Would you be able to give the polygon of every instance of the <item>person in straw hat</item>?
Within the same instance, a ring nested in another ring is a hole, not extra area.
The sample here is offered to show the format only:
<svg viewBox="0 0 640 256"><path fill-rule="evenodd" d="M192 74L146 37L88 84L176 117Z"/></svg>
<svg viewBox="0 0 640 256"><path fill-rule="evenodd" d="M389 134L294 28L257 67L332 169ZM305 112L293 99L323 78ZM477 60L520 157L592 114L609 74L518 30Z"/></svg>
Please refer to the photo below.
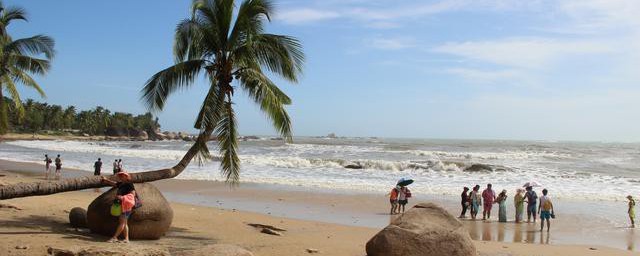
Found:
<svg viewBox="0 0 640 256"><path fill-rule="evenodd" d="M116 200L119 200L122 208L119 218L119 223L112 238L106 242L119 242L118 237L123 234L125 240L121 241L128 244L129 240L129 233L128 220L130 217L135 204L136 192L133 184L131 181L131 175L123 170L115 175L114 175L117 179L115 182L103 176L101 178L102 182L117 188Z"/></svg>

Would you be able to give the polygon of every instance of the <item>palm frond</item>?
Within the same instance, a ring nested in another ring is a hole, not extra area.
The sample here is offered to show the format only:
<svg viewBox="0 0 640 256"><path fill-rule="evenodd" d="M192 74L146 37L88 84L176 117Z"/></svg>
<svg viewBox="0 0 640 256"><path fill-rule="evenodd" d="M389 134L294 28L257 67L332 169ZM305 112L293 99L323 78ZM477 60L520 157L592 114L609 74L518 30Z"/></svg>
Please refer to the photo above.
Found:
<svg viewBox="0 0 640 256"><path fill-rule="evenodd" d="M23 107L21 98L16 86L12 79L7 75L5 75L0 78L1 82L2 80L3 87L10 95L14 103L15 107L16 111L17 109L19 120L23 117L24 113L24 109Z"/></svg>
<svg viewBox="0 0 640 256"><path fill-rule="evenodd" d="M14 67L24 72L28 72L32 74L43 75L47 73L50 68L50 63L48 60L40 59L24 55L12 55L8 57L7 63L12 63Z"/></svg>
<svg viewBox="0 0 640 256"><path fill-rule="evenodd" d="M23 8L15 7L7 7L2 9L2 16L0 17L0 21L5 29L9 24L12 20L22 20L27 21L26 12Z"/></svg>
<svg viewBox="0 0 640 256"><path fill-rule="evenodd" d="M198 76L205 64L205 60L191 60L183 62L177 64L159 72L152 76L146 83L142 91L142 100L150 110L162 110L169 95L177 89L186 87L192 84L195 78Z"/></svg>
<svg viewBox="0 0 640 256"><path fill-rule="evenodd" d="M291 120L284 106L291 104L291 99L283 92L267 77L258 70L247 69L238 75L241 86L254 101L269 118L272 122L272 124L283 137L286 141L290 142L292 139Z"/></svg>
<svg viewBox="0 0 640 256"><path fill-rule="evenodd" d="M222 158L221 161L221 172L223 176L225 176L227 182L229 182L233 185L237 185L239 181L240 167L240 161L237 152L237 127L234 110L231 102L225 102L224 110L220 121L216 128L215 133L218 139L219 150Z"/></svg>
<svg viewBox="0 0 640 256"><path fill-rule="evenodd" d="M11 68L11 75L13 78L14 82L18 82L28 87L30 87L34 89L38 92L41 97L46 99L46 94L33 78L24 72L16 68Z"/></svg>
<svg viewBox="0 0 640 256"><path fill-rule="evenodd" d="M55 52L54 48L55 44L53 39L47 36L41 35L37 35L32 37L19 39L12 42L6 45L4 51L14 53L35 55L44 54L48 60L54 58Z"/></svg>
<svg viewBox="0 0 640 256"><path fill-rule="evenodd" d="M210 77L210 81L211 85L199 112L195 123L194 128L202 130L214 130L221 118L221 114L223 111L225 94L218 88L220 88L217 84L217 82L214 77Z"/></svg>
<svg viewBox="0 0 640 256"><path fill-rule="evenodd" d="M298 74L302 72L304 57L301 44L297 39L287 36L268 34L261 34L255 38L248 47L252 47L256 60L270 71L281 76L286 79L293 82L297 82Z"/></svg>
<svg viewBox="0 0 640 256"><path fill-rule="evenodd" d="M230 48L235 48L244 44L254 36L263 33L264 28L263 20L270 20L271 13L273 12L273 3L268 0L246 0L241 5L238 12L236 20L229 39Z"/></svg>
<svg viewBox="0 0 640 256"><path fill-rule="evenodd" d="M204 26L200 20L196 17L189 19L185 19L178 24L176 28L174 43L174 55L177 62L194 59L203 58L205 46L205 39L203 31L202 32Z"/></svg>

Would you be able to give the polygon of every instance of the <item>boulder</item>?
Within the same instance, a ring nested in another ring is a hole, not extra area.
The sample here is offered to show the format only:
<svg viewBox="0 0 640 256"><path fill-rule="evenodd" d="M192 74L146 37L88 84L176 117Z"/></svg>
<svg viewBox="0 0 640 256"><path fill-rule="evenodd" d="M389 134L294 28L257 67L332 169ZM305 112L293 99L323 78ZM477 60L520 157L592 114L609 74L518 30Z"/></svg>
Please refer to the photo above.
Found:
<svg viewBox="0 0 640 256"><path fill-rule="evenodd" d="M214 244L216 245L211 245L203 247L198 249L185 251L180 253L176 254L176 256L208 256L212 255L219 256L254 256L251 252L247 250L235 245L225 244Z"/></svg>
<svg viewBox="0 0 640 256"><path fill-rule="evenodd" d="M476 248L468 233L464 228L462 223L444 209L432 203L421 203L414 207L395 219L386 227L369 240L366 245L367 256L439 256L443 255L454 256L476 256Z"/></svg>
<svg viewBox="0 0 640 256"><path fill-rule="evenodd" d="M71 209L69 213L69 217L70 225L75 228L87 228L87 211L84 209L80 207L75 207Z"/></svg>
<svg viewBox="0 0 640 256"><path fill-rule="evenodd" d="M156 187L148 183L136 183L135 189L142 202L142 206L134 210L128 222L130 239L158 239L166 233L170 227L173 217L173 212L168 202ZM107 236L112 236L116 229L118 222L118 217L115 217L110 214L110 208L116 196L116 189L112 188L95 199L88 207L87 214L88 227L94 233L101 234Z"/></svg>

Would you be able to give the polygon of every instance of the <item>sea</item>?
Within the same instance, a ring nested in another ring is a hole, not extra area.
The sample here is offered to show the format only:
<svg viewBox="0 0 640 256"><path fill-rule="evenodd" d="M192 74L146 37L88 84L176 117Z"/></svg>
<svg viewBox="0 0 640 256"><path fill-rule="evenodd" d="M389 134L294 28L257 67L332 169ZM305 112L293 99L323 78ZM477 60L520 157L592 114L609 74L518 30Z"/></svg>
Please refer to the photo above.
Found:
<svg viewBox="0 0 640 256"><path fill-rule="evenodd" d="M366 137L360 138L295 137L292 144L267 136L241 140L239 147L241 166L241 182L281 185L327 191L350 191L368 193L387 193L401 177L415 180L411 187L413 194L454 196L460 194L462 187L492 183L495 190L507 189L511 193L527 182L536 182L550 191L554 197L574 201L624 201L627 194L639 197L640 173L640 143L474 140L403 139ZM103 161L103 172L110 173L114 159L122 159L126 171L136 172L166 168L177 163L193 142L177 141L48 141L30 140L0 142L0 159L24 162L43 163L45 153L54 158L58 153L62 157L64 166L93 172L93 162L99 158ZM193 162L177 179L223 181L220 171L218 157L203 163ZM210 142L211 151L216 153L216 142Z"/></svg>

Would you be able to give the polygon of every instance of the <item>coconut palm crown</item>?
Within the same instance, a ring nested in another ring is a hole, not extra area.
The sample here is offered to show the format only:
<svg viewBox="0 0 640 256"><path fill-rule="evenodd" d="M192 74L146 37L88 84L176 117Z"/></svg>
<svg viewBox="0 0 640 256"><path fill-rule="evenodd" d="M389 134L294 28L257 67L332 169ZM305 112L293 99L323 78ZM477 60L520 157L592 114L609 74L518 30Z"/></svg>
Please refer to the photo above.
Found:
<svg viewBox="0 0 640 256"><path fill-rule="evenodd" d="M275 128L287 141L291 140L291 122L284 105L292 104L290 98L266 75L265 71L295 83L302 71L304 56L300 42L293 37L264 33L264 23L270 21L274 7L270 0L244 0L240 5L234 18L235 0L195 0L192 4L192 17L179 22L176 29L174 46L175 64L153 75L146 83L142 91L142 99L150 110L159 111L163 109L168 98L174 91L192 86L195 79L202 74L206 77L209 88L196 119L194 127L200 131L200 136L213 136L217 137L221 160L221 171L227 181L234 184L239 181L240 161L237 154L237 124L233 106L233 97L236 89L241 89L254 101L272 122ZM211 157L205 140L198 140L194 146L198 148L198 157Z"/></svg>
<svg viewBox="0 0 640 256"><path fill-rule="evenodd" d="M12 99L19 114L23 114L23 108L19 92L17 88L17 83L35 89L44 99L45 93L30 75L43 75L47 73L50 68L50 61L54 55L54 40L48 36L40 35L15 40L8 34L7 28L13 20L20 20L27 21L26 13L22 8L14 7L5 7L0 0L0 134L5 134L8 130L7 104L4 100L4 92L8 93ZM43 55L44 59L38 57Z"/></svg>

